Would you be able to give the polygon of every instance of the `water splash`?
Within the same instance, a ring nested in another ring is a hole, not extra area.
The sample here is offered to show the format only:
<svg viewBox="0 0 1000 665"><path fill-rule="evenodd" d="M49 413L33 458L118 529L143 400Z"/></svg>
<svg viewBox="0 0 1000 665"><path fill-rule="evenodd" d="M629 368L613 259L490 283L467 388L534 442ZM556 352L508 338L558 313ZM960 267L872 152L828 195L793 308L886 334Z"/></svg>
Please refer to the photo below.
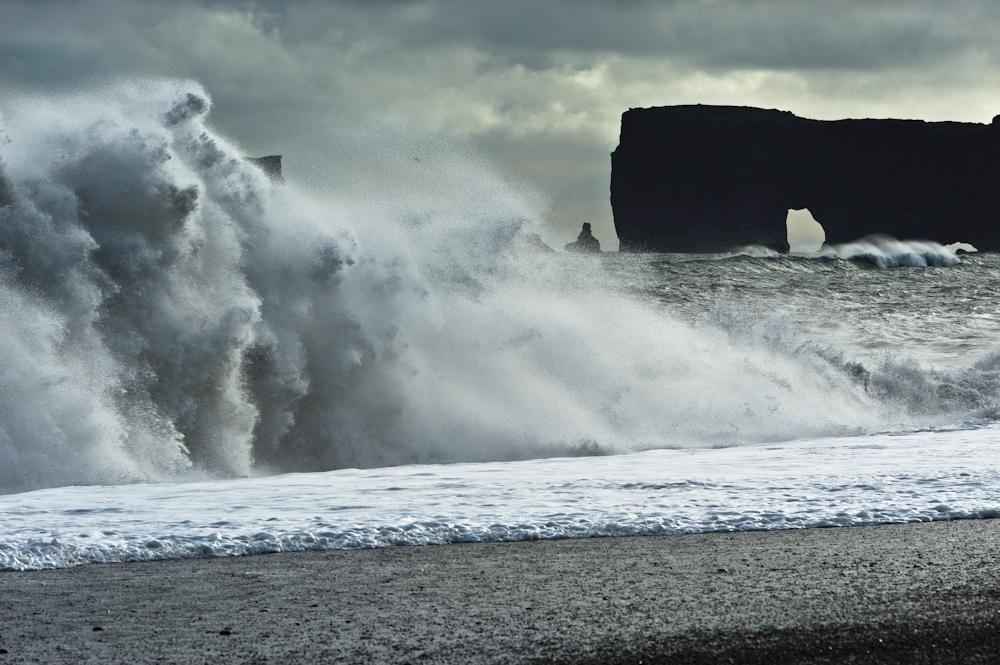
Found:
<svg viewBox="0 0 1000 665"><path fill-rule="evenodd" d="M854 242L835 245L824 245L816 255L821 258L849 260L866 262L878 268L942 266L957 265L961 261L957 255L957 248L967 243L958 243L946 246L932 241L900 240L884 235L873 235Z"/></svg>
<svg viewBox="0 0 1000 665"><path fill-rule="evenodd" d="M537 254L526 240L540 214L535 198L515 190L475 160L449 152L425 157L420 182L387 182L385 198L365 201L273 183L206 123L211 99L196 83L146 80L86 94L4 100L4 130L9 139L0 149L0 383L0 489L145 480L434 461L508 459L668 446L718 446L881 429L908 416L893 400L880 400L839 366L818 354L789 354L762 334L738 340L720 326L684 324L610 286L600 263Z"/></svg>

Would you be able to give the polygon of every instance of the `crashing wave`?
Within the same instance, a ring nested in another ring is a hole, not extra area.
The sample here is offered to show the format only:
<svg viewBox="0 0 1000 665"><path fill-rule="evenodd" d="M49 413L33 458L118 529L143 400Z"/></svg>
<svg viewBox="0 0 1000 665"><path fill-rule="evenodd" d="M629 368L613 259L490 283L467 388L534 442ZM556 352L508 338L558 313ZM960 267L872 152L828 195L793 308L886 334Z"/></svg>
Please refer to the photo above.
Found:
<svg viewBox="0 0 1000 665"><path fill-rule="evenodd" d="M88 95L4 99L4 143L0 148L0 444L0 491L69 484L99 483L437 461L508 459L674 445L713 446L881 429L907 415L892 401L881 401L820 356L789 355L763 337L735 342L719 327L683 325L654 307L605 288L601 264L568 266L558 258L523 249L537 214L532 202L468 158L444 153L416 187L397 182L379 201L359 202L273 183L206 123L211 99L198 84L139 81Z"/></svg>
<svg viewBox="0 0 1000 665"><path fill-rule="evenodd" d="M946 249L955 253L961 252L968 253L974 253L978 252L978 249L970 243L960 242L954 242L944 246Z"/></svg>
<svg viewBox="0 0 1000 665"><path fill-rule="evenodd" d="M952 245L946 246L931 241L899 240L883 235L873 235L854 242L834 245L825 245L814 255L820 258L848 260L865 262L879 268L945 266L951 266L959 263L960 259L957 255L957 248Z"/></svg>
<svg viewBox="0 0 1000 665"><path fill-rule="evenodd" d="M900 240L884 235L872 235L853 242L822 246L819 250L812 252L793 252L784 254L763 245L749 245L740 247L719 258L748 257L752 258L773 259L783 258L841 260L863 263L879 268L951 266L961 263L959 252L973 253L978 251L972 244L959 242L943 245L932 241Z"/></svg>

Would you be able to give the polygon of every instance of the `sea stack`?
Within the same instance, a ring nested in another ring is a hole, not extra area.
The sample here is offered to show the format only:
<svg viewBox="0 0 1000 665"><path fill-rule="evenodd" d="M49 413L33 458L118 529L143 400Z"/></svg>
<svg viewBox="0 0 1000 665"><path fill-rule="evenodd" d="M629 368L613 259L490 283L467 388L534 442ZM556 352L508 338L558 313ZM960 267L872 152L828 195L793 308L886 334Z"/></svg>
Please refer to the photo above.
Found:
<svg viewBox="0 0 1000 665"><path fill-rule="evenodd" d="M582 228L578 236L576 241L570 243L565 246L566 251L581 253L601 253L600 243L592 234L590 223L583 223Z"/></svg>
<svg viewBox="0 0 1000 665"><path fill-rule="evenodd" d="M887 234L896 238L970 242L983 250L1000 250L1000 207L996 187L1000 179L1000 119L988 124L884 119L820 121L798 117L786 111L744 107L693 105L634 109L623 113L619 145L612 155L611 204L622 251L721 252L746 244L759 244L782 250L786 248L785 218L788 210L808 208L822 224L829 243L850 242L871 234Z"/></svg>
<svg viewBox="0 0 1000 665"><path fill-rule="evenodd" d="M273 180L277 182L283 182L282 159L282 155L269 155L260 157L249 157L245 159L250 162L256 165L260 168Z"/></svg>

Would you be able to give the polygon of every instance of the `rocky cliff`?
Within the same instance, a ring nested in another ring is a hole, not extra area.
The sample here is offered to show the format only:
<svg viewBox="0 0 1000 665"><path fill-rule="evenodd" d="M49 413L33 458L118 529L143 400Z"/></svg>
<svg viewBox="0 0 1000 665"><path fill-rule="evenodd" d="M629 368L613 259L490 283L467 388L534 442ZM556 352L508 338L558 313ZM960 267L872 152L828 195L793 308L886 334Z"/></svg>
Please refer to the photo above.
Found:
<svg viewBox="0 0 1000 665"><path fill-rule="evenodd" d="M982 250L1000 250L1000 115L990 124L896 120L809 120L781 110L698 105L634 109L623 113L620 143L612 155L611 198L614 219L622 251L704 252L725 251L742 244L756 243L785 248L785 217L789 208L808 208L825 229L828 243L848 242L873 233L885 233L899 238L970 242Z"/></svg>

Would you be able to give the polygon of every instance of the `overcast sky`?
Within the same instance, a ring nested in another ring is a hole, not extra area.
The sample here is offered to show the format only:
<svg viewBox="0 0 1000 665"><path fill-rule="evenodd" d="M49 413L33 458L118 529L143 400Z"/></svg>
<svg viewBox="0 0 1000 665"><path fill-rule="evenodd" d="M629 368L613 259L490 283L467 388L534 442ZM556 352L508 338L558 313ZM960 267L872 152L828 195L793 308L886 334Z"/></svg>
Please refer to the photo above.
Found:
<svg viewBox="0 0 1000 665"><path fill-rule="evenodd" d="M544 237L554 245L573 240L581 222L589 221L606 247L616 248L608 197L610 154L617 142L620 114L630 107L694 103L737 104L780 108L813 118L900 117L988 122L1000 109L1000 1L709 0L672 2L565 0L420 1L384 0L322 1L0 0L0 99L24 89L65 89L121 76L166 76L198 79L214 97L213 124L252 153L284 153L288 175L317 186L362 189L394 159L414 164L423 147L447 145L482 156L507 178L538 191L547 204Z"/></svg>

